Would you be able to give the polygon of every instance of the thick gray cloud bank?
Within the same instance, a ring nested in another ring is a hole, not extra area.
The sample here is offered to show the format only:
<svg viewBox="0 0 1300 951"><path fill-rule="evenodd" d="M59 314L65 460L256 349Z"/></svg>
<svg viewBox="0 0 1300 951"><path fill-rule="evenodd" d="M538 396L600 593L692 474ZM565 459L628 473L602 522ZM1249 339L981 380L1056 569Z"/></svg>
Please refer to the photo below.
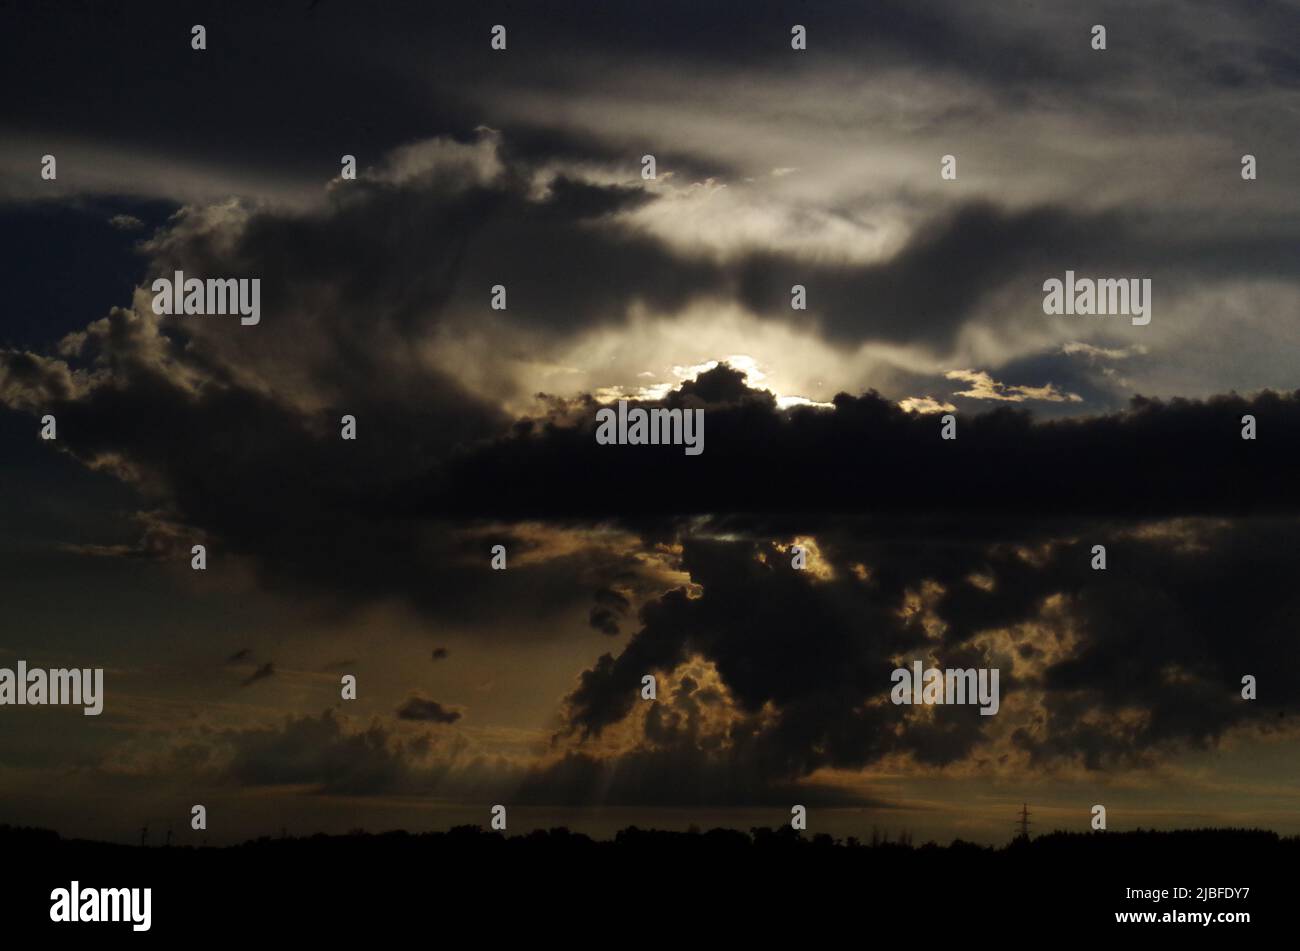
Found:
<svg viewBox="0 0 1300 951"><path fill-rule="evenodd" d="M1287 3L976 7L962 3L887 3L847 6L661 4L632 31L610 4L446 12L421 3L378 12L325 3L300 13L211 19L206 54L187 49L191 11L161 7L68 33L58 17L23 11L7 61L40 84L13 98L0 148L6 202L78 204L87 194L164 198L177 212L141 241L138 292L49 348L0 350L0 406L30 422L57 417L57 450L138 490L144 534L94 553L183 560L195 540L249 565L264 588L359 607L399 599L425 617L508 629L578 598L596 656L561 704L563 756L534 770L492 765L454 779L428 764L428 744L380 727L353 735L332 715L221 735L232 754L223 777L242 784L313 783L322 791L361 794L512 785L527 802L778 802L817 769L861 769L901 755L928 766L1133 762L1287 724L1300 683L1276 658L1296 626L1297 398L1297 217L1295 5ZM923 656L946 666L999 666L1006 700L997 718L955 706L924 715L884 702L893 665ZM594 412L611 394L705 412L705 453L596 444ZM1065 273L1153 280L1152 323L1044 315L1041 283ZM261 280L262 321L152 315L149 282L175 273ZM637 586L641 561L595 546L528 562L540 532L613 527L626 531L677 580ZM415 695L396 711L399 729L459 730L469 715ZM779 394L729 366L687 369L741 354L796 386ZM488 580L486 531L511 550L512 569ZM86 78L114 38L146 49ZM671 685L650 714L635 699L647 672ZM818 570L792 571L788 545L813 538ZM46 188L31 170L43 152L60 153L60 179ZM940 440L938 417L906 410L955 408L959 438ZM1259 701L1240 699L1241 676L1265 674ZM809 28L808 51L789 49L794 16ZM487 29L509 27L508 53L491 53ZM356 181L335 180L343 153L359 157ZM1107 24L1108 50L1089 48L1091 23ZM283 675L259 658L248 685ZM357 418L358 440L339 439L343 414ZM817 386L820 406L782 402ZM1245 153L1258 157L1258 180L1241 179ZM806 287L808 310L791 310L792 285ZM1107 546L1107 571L1089 567L1095 544ZM489 307L495 284L509 291L506 310ZM645 153L658 158L654 181L639 174ZM938 176L947 154L957 159L956 181ZM161 141L159 115L178 125Z"/></svg>

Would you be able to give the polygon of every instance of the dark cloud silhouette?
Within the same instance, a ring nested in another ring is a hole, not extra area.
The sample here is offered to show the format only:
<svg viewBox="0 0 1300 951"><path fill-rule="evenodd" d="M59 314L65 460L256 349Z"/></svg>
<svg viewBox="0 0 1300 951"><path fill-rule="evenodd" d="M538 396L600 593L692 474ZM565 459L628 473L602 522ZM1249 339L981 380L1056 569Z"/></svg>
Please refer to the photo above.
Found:
<svg viewBox="0 0 1300 951"><path fill-rule="evenodd" d="M760 251L746 257L726 279L735 281L736 296L753 310L773 318L788 317L790 287L797 282L808 288L808 313L820 321L819 330L830 340L847 343L874 340L924 344L946 353L962 327L978 318L981 326L1015 326L1017 321L1040 320L1044 278L1062 275L1067 267L1081 275L1142 273L1161 289L1192 286L1216 280L1295 277L1295 260L1286 250L1295 234L1181 233L1174 221L1123 211L1088 212L1049 205L1013 211L986 201L971 201L932 215L897 254L877 264L839 265L814 263ZM1009 313L988 313L986 306L995 293L1003 294L999 307Z"/></svg>
<svg viewBox="0 0 1300 951"><path fill-rule="evenodd" d="M595 629L611 637L619 635L618 615L610 609L601 607L593 607L589 616L589 623Z"/></svg>
<svg viewBox="0 0 1300 951"><path fill-rule="evenodd" d="M447 724L454 723L462 718L461 712L444 708L439 702L430 699L419 697L410 697L397 711L397 717L406 720L416 720Z"/></svg>
<svg viewBox="0 0 1300 951"><path fill-rule="evenodd" d="M249 161L256 153L250 142L300 168L338 151L340 120L352 139L382 150L424 134L429 127L471 129L482 120L484 75L505 88L521 86L541 73L559 90L596 88L607 60L672 72L709 65L766 77L797 67L850 65L866 75L916 67L951 76L954 83L979 84L1013 101L1052 94L1089 99L1155 76L1165 89L1254 92L1295 88L1300 70L1280 37L1295 35L1299 22L1293 6L1276 2L1242 5L1210 37L1190 28L1193 18L1171 19L1160 11L1110 4L1096 17L1144 57L1110 56L1106 71L1090 70L1087 26L1063 9L975 10L953 3L883 0L868 7L803 6L796 17L809 31L809 52L793 55L789 45L793 15L786 3L751 3L742 19L728 10L673 0L658 4L656 17L628 30L624 12L593 0L571 3L561 10L534 9L500 1L459 8L402 0L375 11L334 4L313 9L260 8L213 10L201 4L141 3L117 18L81 11L94 28L67 31L61 22L35 11L13 10L4 51L18 76L42 76L39 51L58 48L63 69L23 86L11 109L15 125L38 128L56 113L66 127L109 140L151 141L155 130L147 116L105 107L105 101L138 101L148 96L178 124L178 137L201 155ZM123 61L86 96L86 65L104 45L124 48L133 42L148 53L139 62ZM236 104L218 130L186 111L193 98ZM206 22L213 36L201 69L189 47L188 23ZM510 56L498 56L488 49L486 24L509 24ZM155 82L159 73L186 78L183 88ZM604 57L590 63L576 51L600 51ZM365 55L357 56L356 36L368 37ZM239 56L221 55L237 37ZM431 61L442 65L435 73L421 67Z"/></svg>
<svg viewBox="0 0 1300 951"><path fill-rule="evenodd" d="M371 377L352 374L368 347L346 313L321 308L312 317L317 332L338 320L337 333L325 333L332 357L320 365L324 389L349 392L332 411L311 412L234 379L259 361L223 353L220 339L186 339L182 331L119 308L87 330L78 343L81 358L111 369L111 384L84 388L67 364L20 351L0 354L0 400L27 413L54 413L60 422L59 447L89 466L102 459L121 460L109 469L136 487L168 519L169 538L185 540L187 532L210 537L210 553L249 557L267 588L286 592L308 590L347 608L369 601L380 589L405 597L427 612L484 618L483 609L509 617L512 594L528 593L543 616L583 596L588 582L573 587L556 581L606 572L609 562L584 552L489 579L481 570L487 548L480 537L451 531L427 534L425 526L388 517L384 497L394 483L416 478L462 439L481 438L502 431L501 417L433 374L402 383L385 370ZM345 410L358 416L360 436L356 444L339 440L338 419ZM505 530L496 537L518 555L536 544ZM198 374L207 384L191 390L190 374ZM159 431L175 435L164 444L155 437ZM426 584L435 571L443 583ZM372 368L386 359L374 352ZM269 332L296 334L292 327ZM349 452L364 440L365 450Z"/></svg>
<svg viewBox="0 0 1300 951"><path fill-rule="evenodd" d="M986 203L974 203L935 219L918 232L897 255L876 265L817 265L756 252L738 270L739 298L761 314L789 313L790 286L798 282L808 287L810 313L822 318L822 331L835 340L878 339L946 345L954 332L974 314L992 291L1019 282L1023 298L1041 300L1041 279L1057 271L1060 260L1071 260L1075 267L1101 266L1102 259L1120 257L1112 250L1117 239L1131 227L1120 214L1084 215L1056 207L1011 213Z"/></svg>
<svg viewBox="0 0 1300 951"><path fill-rule="evenodd" d="M0 256L19 277L5 315L0 350L0 427L25 465L24 488L5 502L30 533L0 552L27 561L28 541L58 539L60 557L121 558L143 574L183 564L197 538L208 544L212 585L247 572L266 590L345 627L360 608L400 601L431 629L489 638L560 636L573 653L552 747L514 759L441 727L465 713L418 695L358 731L333 712L263 728L204 732L174 765L243 785L297 785L339 796L424 793L531 805L889 805L812 781L821 770L858 770L900 756L930 768L1015 760L1030 770L1139 764L1287 726L1300 686L1285 658L1300 612L1300 392L1127 400L1135 388L1090 362L1105 347L1174 393L1216 359L1246 364L1285 342L1297 224L1285 196L1287 103L1300 83L1299 12L1286 2L1239 4L1206 29L1196 2L1162 9L1101 2L1113 47L1102 59L1076 11L1021 4L1014 11L937 0L887 0L859 7L663 2L629 30L626 10L589 0L563 7L488 2L457 10L410 2L222 11L142 2L123 14L78 10L78 28L41 9L16 10L0 41L18 93L7 98ZM902 412L891 397L842 391L829 407L782 408L725 365L681 384L653 405L705 409L705 451L597 445L592 435L597 402L578 388L639 385L641 377L600 379L542 396L544 410L516 419L534 381L639 333L681 320L688 343L647 357L649 378L725 338L691 333L714 318L766 333L809 335L792 373L813 380L824 365L891 394L950 398L959 408L956 441L939 439L939 419ZM1141 339L1116 321L1113 336L1046 340L1043 279L1064 269L1154 278L1161 313ZM262 323L154 318L131 292L174 270L263 282ZM893 665L931 656L943 665L1000 669L1003 707L997 718L953 706L919 714L886 702ZM972 350L1009 355L977 368L1008 384L1079 393L1089 415L1051 403L1034 413L954 396L943 373ZM42 474L75 463L138 494L45 496ZM133 511L129 535L108 543L75 523L81 510ZM1277 366L1209 374L1199 392L1287 379L1284 353ZM244 688L276 675L249 647L228 656ZM961 150L961 182L940 184L933 161L946 149ZM52 446L30 439L34 418L54 414L60 437ZM1260 152L1260 181L1239 179L1238 152ZM36 178L33 161L59 151L60 181ZM508 24L510 52L488 48L487 25ZM791 569L789 545L810 541L813 567ZM341 155L356 153L359 179L333 182ZM486 568L490 544L504 544L510 571ZM196 56L189 25L208 24L210 49ZM1196 335L1222 304L1225 337ZM790 285L807 287L809 310L790 311ZM640 698L642 677L665 685L652 705ZM659 178L639 179L640 156L654 153ZM488 307L489 288L508 287L509 309ZM1259 700L1240 698L1244 675L1260 678ZM358 419L358 440L339 439L344 413ZM807 26L809 50L795 53L790 28ZM1241 416L1258 420L1259 439L1240 439ZM103 69L103 49L140 50ZM1105 544L1107 570L1092 571L1094 544Z"/></svg>
<svg viewBox="0 0 1300 951"><path fill-rule="evenodd" d="M631 602L622 593L607 587L597 590L594 596L596 604L590 611L589 622L593 628L609 636L617 636L620 631L619 622L631 607Z"/></svg>
<svg viewBox="0 0 1300 951"><path fill-rule="evenodd" d="M769 705L780 718L751 735L749 754L773 782L791 780L823 767L860 768L892 752L907 752L920 762L939 766L977 755L999 718L1027 714L1041 695L1043 708L1014 732L1013 743L1039 762L1077 758L1093 769L1115 761L1133 764L1182 747L1206 748L1237 725L1266 730L1279 712L1300 702L1300 675L1270 666L1268 701L1241 699L1241 677L1256 673L1300 619L1300 597L1284 583L1300 566L1288 539L1299 523L1291 518L1151 524L1091 523L1085 539L1072 536L1081 525L992 526L891 538L872 522L851 522L819 534L820 555L836 574L829 580L791 569L789 554L766 542L685 540L681 562L700 592L672 591L641 609L641 625L619 656L607 654L583 674L569 701L571 729L592 736L631 715L644 673L665 674L694 656L710 660L741 710L753 717ZM934 653L944 667L1000 668L1000 716L985 719L972 707L940 706L926 719L886 702L895 658L906 664ZM929 609L944 631L938 641L918 613L902 613L906 597L925 583L939 586ZM1070 649L1024 632L1023 626L1043 622L1078 639ZM1091 543L1105 543L1110 561L1105 573L1090 568ZM1034 660L1044 652L1030 641L1045 645L1055 656L1046 664ZM865 580L851 568L866 566Z"/></svg>
<svg viewBox="0 0 1300 951"><path fill-rule="evenodd" d="M713 663L742 711L752 716L769 704L781 714L777 725L755 733L751 753L774 784L826 767L858 768L896 751L937 766L976 755L991 725L968 708L940 707L930 719L905 719L894 706L863 703L887 693L894 660L940 650L944 666L999 666L1004 695L1042 693L1044 715L1014 732L1014 744L1043 760L1079 756L1092 768L1114 758L1139 761L1172 748L1209 745L1238 724L1261 726L1300 698L1300 678L1275 672L1269 702L1241 700L1240 677L1274 651L1300 610L1284 579L1300 567L1286 540L1300 516L1286 474L1295 470L1300 401L1289 393L1165 402L1137 399L1127 411L1099 417L1043 422L1015 409L962 418L956 443L940 441L937 418L910 416L875 395L837 397L833 409L777 410L770 395L748 389L737 372L721 366L669 395L667 405L705 405L708 448L689 475L676 453L595 445L589 424L528 426L454 460L435 491L452 493L463 512L518 470L540 474L546 497L510 494L519 516L581 519L616 510L650 537L673 535L682 545L681 565L701 593L675 590L643 606L638 629L620 655L606 654L582 676L568 703L571 729L592 736L631 716L645 672L667 673L697 655ZM1042 649L1023 642L994 649L980 635L1039 622L1052 599L1079 642L1038 670ZM813 533L835 580L793 571L779 540ZM771 459L795 459L808 476L782 495L749 476ZM907 597L928 582L939 586L931 609L944 628L938 643L916 615L900 613ZM1269 429L1270 440L1241 440L1241 417L1249 413ZM1091 546L1105 543L1111 565L1105 574L1090 568ZM608 591L598 596L593 625L610 621ZM1105 725L1137 709L1141 725ZM569 766L584 775L604 767L580 760ZM682 515L707 514L687 530Z"/></svg>
<svg viewBox="0 0 1300 951"><path fill-rule="evenodd" d="M802 407L779 411L771 394L746 388L742 374L723 365L670 393L662 405L705 407L705 452L689 458L676 447L601 446L594 440L596 403L589 404L576 425L517 425L508 437L454 456L430 479L422 502L403 501L431 513L489 513L522 517L599 518L614 514L630 523L700 514L762 513L774 523L785 513L961 514L968 518L1047 516L1144 517L1296 513L1300 508L1289 474L1300 464L1300 395L1265 392L1251 397L1225 395L1202 401L1134 399L1125 411L1092 417L1040 421L1027 411L1005 407L958 418L957 440L941 440L938 416L910 414L874 393L835 396L832 410ZM1255 416L1262 436L1254 441L1241 439L1243 415ZM753 478L754 473L773 471L778 460L790 461L779 479ZM537 477L522 485L514 476L526 470Z"/></svg>
<svg viewBox="0 0 1300 951"><path fill-rule="evenodd" d="M1163 591L1170 604L1193 604L1214 585L1178 560L1178 574L1200 580L1198 590L1171 591L1163 574L1127 574L1103 591L1088 573L1082 532L1107 539L1113 561L1141 542L1128 535L1141 520L1215 517L1282 519L1298 514L1288 474L1296 469L1300 402L1290 393L1166 402L1137 399L1124 412L1045 422L1014 408L959 417L957 441L942 441L937 418L909 415L875 393L836 396L833 408L778 409L772 394L747 387L741 374L724 365L678 387L663 404L706 409L706 453L696 458L659 447L597 446L592 435L596 402L577 400L560 413L505 429L481 418L477 439L451 447L404 441L382 421L362 429L379 446L362 456L339 443L330 425L233 385L190 394L158 353L175 355L174 343L152 336L139 319L120 311L90 331L85 341L113 367L120 384L86 389L59 362L11 354L4 383L13 403L54 407L71 450L86 460L117 452L169 492L178 518L216 534L222 546L255 556L267 583L325 587L358 604L399 590L430 609L473 604L481 618L485 544L465 538L414 547L422 523L473 524L479 519L538 518L562 522L621 521L648 542L679 539L682 565L704 595L673 591L645 605L628 645L585 671L567 706L570 725L578 735L595 735L630 715L642 674L669 670L696 654L712 661L741 711L752 717L768 703L781 712L779 724L756 731L746 750L753 779L779 786L825 766L857 767L899 751L936 766L976 755L988 726L966 709L941 708L932 719L899 724L896 708L862 703L886 689L891 658L926 648L927 634L898 615L905 594L930 580L944 588L933 609L947 626L942 645L952 666L1003 666L1003 689L1044 691L1043 723L1021 727L1014 740L1036 758L1082 755L1092 764L1184 743L1211 744L1226 730L1296 698L1285 678L1254 708L1234 702L1232 689L1254 653L1235 654L1220 643L1233 621L1206 604L1184 621L1201 634L1141 657L1141 671L1117 671L1108 632L1138 646L1155 626L1134 612ZM1033 676L1019 672L1029 659L1015 650L998 659L971 642L982 630L1030 622L1052 594L1067 598L1069 618L1087 634L1072 654ZM822 586L775 568L788 558L771 542L814 533L839 578ZM1253 589L1249 570L1231 568L1235 582L1275 618L1237 643L1261 650L1294 608L1279 589ZM631 604L604 583L588 619L602 633L616 635ZM1136 705L1146 710L1146 725L1123 734L1089 725L1093 713ZM459 713L415 697L398 712L402 718L454 723ZM178 434L183 452L144 438L138 420ZM437 593L417 582L431 565L446 582ZM1240 419L1254 414L1261 438L1241 440ZM1019 547L1053 545L1046 562L1024 558ZM552 586L535 574L524 582L530 601ZM973 572L993 577L991 594L964 581ZM860 586L851 567L869 565L872 582ZM1108 692L1124 682L1139 688L1138 698ZM846 524L858 524L871 545L844 534ZM558 561L547 570L561 579L574 565ZM710 542L708 532L735 534L742 541ZM312 505L293 487L314 484ZM1169 559L1194 557L1171 543ZM1277 555L1276 533L1259 549ZM777 475L772 460L796 460ZM599 576L616 574L602 555ZM247 682L272 675L268 663ZM494 584L519 584L519 571Z"/></svg>

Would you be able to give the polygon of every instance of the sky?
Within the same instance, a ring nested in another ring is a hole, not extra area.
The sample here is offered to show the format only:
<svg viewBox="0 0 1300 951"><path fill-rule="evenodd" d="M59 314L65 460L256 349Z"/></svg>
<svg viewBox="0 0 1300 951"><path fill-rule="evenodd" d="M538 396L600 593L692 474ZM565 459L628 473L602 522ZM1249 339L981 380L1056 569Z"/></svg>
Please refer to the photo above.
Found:
<svg viewBox="0 0 1300 951"><path fill-rule="evenodd" d="M105 668L105 709L0 706L0 809L4 820L128 842L145 826L228 843L263 834L487 824L492 804L508 806L511 832L562 824L601 837L625 826L780 826L803 803L812 832L1005 842L1023 802L1041 829L1085 830L1098 803L1115 829L1246 825L1300 833L1296 655L1300 318L1297 6L1293 3L783 3L347 4L323 0L230 10L221 4L0 6L2 52L14 77L0 123L0 602L0 666ZM891 671L911 663L1001 671L1001 710L889 703ZM704 412L705 450L599 444L595 412L618 401ZM261 320L155 314L152 281L174 275L261 280ZM1044 313L1044 281L1078 278L1150 280L1150 320ZM205 833L188 828L194 803L209 809Z"/></svg>

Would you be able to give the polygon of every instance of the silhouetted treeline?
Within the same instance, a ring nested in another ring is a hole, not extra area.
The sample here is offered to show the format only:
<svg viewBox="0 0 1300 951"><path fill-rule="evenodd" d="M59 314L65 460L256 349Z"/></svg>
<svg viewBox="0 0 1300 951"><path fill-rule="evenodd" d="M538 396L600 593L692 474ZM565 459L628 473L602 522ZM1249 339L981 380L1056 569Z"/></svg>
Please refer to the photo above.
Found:
<svg viewBox="0 0 1300 951"><path fill-rule="evenodd" d="M786 929L816 928L827 911L872 935L900 933L940 916L965 932L981 922L1001 933L1024 927L1114 931L1116 911L1251 911L1252 924L1211 926L1251 935L1278 923L1300 855L1300 839L1262 830L1224 829L1049 834L995 848L957 840L947 845L879 841L873 844L783 828L678 832L627 828L605 841L561 828L511 836L469 825L441 832L264 837L230 847L134 846L65 839L48 830L0 826L0 853L9 869L23 869L4 896L4 928L80 928L141 939L118 925L49 925L50 890L77 880L85 887L152 887L155 936L201 933L339 933L388 923L395 928L437 922L441 929L467 923L500 931L564 932L566 921L607 930L689 927L729 936L769 937ZM1166 900L1156 903L1126 898L1126 890L1171 888L1250 887L1246 900Z"/></svg>

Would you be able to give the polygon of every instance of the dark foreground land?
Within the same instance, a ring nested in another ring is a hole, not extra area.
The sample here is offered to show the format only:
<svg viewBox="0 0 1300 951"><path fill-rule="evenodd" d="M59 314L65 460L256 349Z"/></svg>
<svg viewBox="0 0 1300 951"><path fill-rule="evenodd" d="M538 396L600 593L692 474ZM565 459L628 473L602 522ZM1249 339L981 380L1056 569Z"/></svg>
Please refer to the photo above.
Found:
<svg viewBox="0 0 1300 951"><path fill-rule="evenodd" d="M868 845L785 831L685 833L626 829L610 842L559 830L509 838L470 826L445 833L327 836L259 840L228 848L136 847L63 839L50 831L0 826L0 859L4 864L0 925L7 938L45 931L53 946L140 944L228 936L337 939L359 934L367 947L397 941L434 945L560 938L587 946L629 942L694 946L705 939L771 943L901 940L914 947L944 938L970 945L1056 941L1098 932L1140 940L1223 944L1295 933L1300 917L1296 891L1300 840L1250 830L1052 834L994 849L958 842L946 846ZM51 923L51 891L77 880L83 888L151 887L152 923L149 933L133 933L128 923ZM1116 912L1247 913L1251 921L1119 923ZM1250 889L1245 896L1204 900L1209 888ZM1130 897L1127 889L1168 891L1159 901Z"/></svg>

